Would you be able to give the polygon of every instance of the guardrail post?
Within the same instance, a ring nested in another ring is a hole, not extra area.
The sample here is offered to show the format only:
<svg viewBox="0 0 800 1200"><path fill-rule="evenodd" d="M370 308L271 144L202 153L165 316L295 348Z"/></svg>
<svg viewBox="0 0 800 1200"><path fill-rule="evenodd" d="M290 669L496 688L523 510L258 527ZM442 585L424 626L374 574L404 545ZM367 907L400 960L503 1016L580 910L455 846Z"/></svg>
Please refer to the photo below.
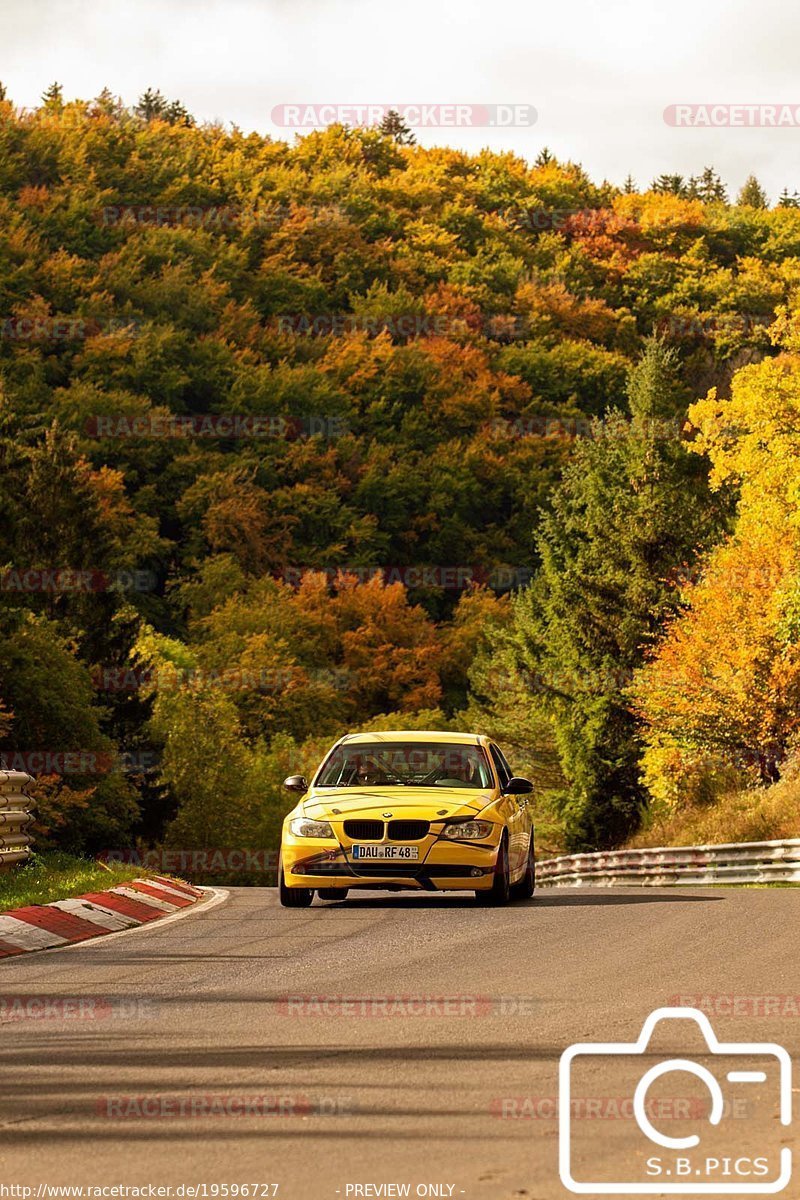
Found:
<svg viewBox="0 0 800 1200"><path fill-rule="evenodd" d="M31 776L24 772L5 770L0 770L0 871L27 860L31 855L30 838L27 831L34 819L31 813L33 801L24 789L33 781Z"/></svg>

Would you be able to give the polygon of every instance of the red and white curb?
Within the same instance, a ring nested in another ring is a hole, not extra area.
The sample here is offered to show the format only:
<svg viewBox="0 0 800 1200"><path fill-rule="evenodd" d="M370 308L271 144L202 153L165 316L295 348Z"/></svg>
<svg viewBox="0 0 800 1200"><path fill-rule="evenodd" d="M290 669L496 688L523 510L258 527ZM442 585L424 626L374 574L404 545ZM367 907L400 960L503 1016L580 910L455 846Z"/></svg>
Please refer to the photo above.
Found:
<svg viewBox="0 0 800 1200"><path fill-rule="evenodd" d="M92 893L43 905L31 905L0 914L0 959L38 950L58 948L97 937L124 931L173 915L207 897L210 892L185 883L160 877L137 879L102 892Z"/></svg>

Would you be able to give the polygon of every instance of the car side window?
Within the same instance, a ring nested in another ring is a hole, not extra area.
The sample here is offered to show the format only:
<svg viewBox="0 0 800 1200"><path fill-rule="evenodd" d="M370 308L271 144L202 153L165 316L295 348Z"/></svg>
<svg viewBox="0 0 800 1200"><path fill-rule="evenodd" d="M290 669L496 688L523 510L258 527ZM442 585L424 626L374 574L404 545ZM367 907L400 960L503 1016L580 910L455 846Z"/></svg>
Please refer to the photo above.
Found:
<svg viewBox="0 0 800 1200"><path fill-rule="evenodd" d="M499 750L495 745L491 744L489 748L492 758L500 783L501 789L505 787L511 777L508 767Z"/></svg>
<svg viewBox="0 0 800 1200"><path fill-rule="evenodd" d="M514 773L504 754L501 749L497 746L497 753L507 772L509 777L510 778L514 777Z"/></svg>

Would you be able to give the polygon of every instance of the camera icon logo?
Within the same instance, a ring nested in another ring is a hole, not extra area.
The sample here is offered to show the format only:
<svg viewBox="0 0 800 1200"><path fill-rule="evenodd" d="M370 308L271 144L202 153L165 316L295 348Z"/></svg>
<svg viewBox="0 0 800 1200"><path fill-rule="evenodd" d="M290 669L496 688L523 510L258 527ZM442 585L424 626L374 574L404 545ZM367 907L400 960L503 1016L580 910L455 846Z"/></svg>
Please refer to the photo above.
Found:
<svg viewBox="0 0 800 1200"><path fill-rule="evenodd" d="M564 1187L577 1194L612 1195L758 1195L779 1193L791 1182L792 1148L780 1144L780 1130L792 1121L791 1056L776 1043L727 1043L718 1041L707 1015L694 1008L670 1007L655 1010L647 1018L637 1041L630 1043L577 1043L564 1050L559 1065L559 1174ZM599 1080L619 1098L614 1111L630 1120L596 1138L597 1128L576 1119L582 1112L591 1116L591 1102L581 1101L581 1083L596 1088ZM654 1053L651 1043L658 1026L658 1037L691 1034L705 1044L693 1058ZM654 1057L662 1059L645 1069L645 1063ZM672 1132L664 1130L671 1120Z"/></svg>

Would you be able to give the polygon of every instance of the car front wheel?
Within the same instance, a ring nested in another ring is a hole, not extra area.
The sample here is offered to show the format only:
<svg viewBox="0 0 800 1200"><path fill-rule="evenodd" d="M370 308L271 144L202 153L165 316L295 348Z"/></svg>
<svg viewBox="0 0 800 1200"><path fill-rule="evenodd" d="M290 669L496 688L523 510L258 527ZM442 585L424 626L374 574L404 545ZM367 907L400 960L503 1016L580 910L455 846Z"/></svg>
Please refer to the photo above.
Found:
<svg viewBox="0 0 800 1200"><path fill-rule="evenodd" d="M511 895L510 872L507 838L504 834L499 851L491 889L484 891L476 891L475 895L479 903L495 906L501 906L508 903Z"/></svg>
<svg viewBox="0 0 800 1200"><path fill-rule="evenodd" d="M529 899L534 895L535 889L535 857L533 836L531 836L525 873L520 881L512 886L511 890L512 896L516 899Z"/></svg>
<svg viewBox="0 0 800 1200"><path fill-rule="evenodd" d="M279 858L278 869L278 887L280 904L285 907L307 907L311 905L314 893L312 889L304 888L290 887L286 884L282 858Z"/></svg>

